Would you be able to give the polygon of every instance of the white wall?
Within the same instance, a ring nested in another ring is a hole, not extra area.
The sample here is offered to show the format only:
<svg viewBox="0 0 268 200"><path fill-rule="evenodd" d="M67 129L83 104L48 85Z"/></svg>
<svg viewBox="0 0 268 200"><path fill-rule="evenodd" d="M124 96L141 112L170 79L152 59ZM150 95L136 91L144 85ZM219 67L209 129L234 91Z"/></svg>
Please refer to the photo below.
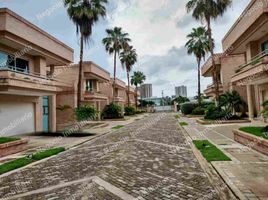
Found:
<svg viewBox="0 0 268 200"><path fill-rule="evenodd" d="M35 130L34 109L34 104L32 103L7 102L0 102L0 137L17 135L27 133L34 132Z"/></svg>

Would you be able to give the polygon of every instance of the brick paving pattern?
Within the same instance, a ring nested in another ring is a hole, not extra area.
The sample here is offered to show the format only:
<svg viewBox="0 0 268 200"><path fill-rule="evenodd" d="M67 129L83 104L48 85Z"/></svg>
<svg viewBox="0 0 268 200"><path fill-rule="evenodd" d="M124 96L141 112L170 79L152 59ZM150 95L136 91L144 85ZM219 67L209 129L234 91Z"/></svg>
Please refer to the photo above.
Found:
<svg viewBox="0 0 268 200"><path fill-rule="evenodd" d="M22 199L113 199L130 199L122 197L125 193L134 199L209 199L219 199L214 189L211 185L186 141L179 126L177 121L172 114L161 113L152 115L144 119L130 124L123 128L84 144L75 149L67 151L53 158L4 177L0 178L0 196L4 199ZM97 177L104 182L108 184L106 188L99 185L94 180L82 181L86 178L90 179L92 177Z"/></svg>

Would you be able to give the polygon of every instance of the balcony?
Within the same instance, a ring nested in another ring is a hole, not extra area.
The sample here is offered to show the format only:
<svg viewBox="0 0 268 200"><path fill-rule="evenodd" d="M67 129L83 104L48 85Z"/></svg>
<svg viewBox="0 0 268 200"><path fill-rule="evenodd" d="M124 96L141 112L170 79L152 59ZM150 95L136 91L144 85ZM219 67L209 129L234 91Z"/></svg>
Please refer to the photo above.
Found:
<svg viewBox="0 0 268 200"><path fill-rule="evenodd" d="M208 86L207 89L204 90L204 93L207 95L205 96L211 97L215 97L216 96L215 92L216 94L215 85L216 84L212 84ZM219 86L219 93L222 94L223 92L223 86L221 83Z"/></svg>
<svg viewBox="0 0 268 200"><path fill-rule="evenodd" d="M16 71L6 67L5 68L1 67L0 70L0 93L12 94L13 93L18 94L22 93L28 95L33 95L31 96L37 95L37 97L41 93L48 93L62 91L62 88L70 87L72 86L68 84L58 80L38 75L33 73L23 72Z"/></svg>
<svg viewBox="0 0 268 200"><path fill-rule="evenodd" d="M125 103L125 98L120 96L116 96L115 98L115 102L120 103Z"/></svg>
<svg viewBox="0 0 268 200"><path fill-rule="evenodd" d="M248 62L238 67L236 71L236 74L232 77L231 82L236 83L234 82L242 81L244 81L243 80L247 82L250 81L252 82L261 78L267 76L268 66L268 52L266 51L264 51L262 52L253 58Z"/></svg>
<svg viewBox="0 0 268 200"><path fill-rule="evenodd" d="M31 45L31 50L27 53L35 56L40 56L46 59L47 65L64 65L68 64L73 61L73 49L69 47L49 34L23 18L10 10L6 8L0 8L0 35L1 39L0 43L6 46L14 48L18 50L26 49L24 47Z"/></svg>
<svg viewBox="0 0 268 200"><path fill-rule="evenodd" d="M85 91L84 95L82 96L84 96L84 100L87 101L103 100L108 100L108 96L105 94L101 92L93 91Z"/></svg>
<svg viewBox="0 0 268 200"><path fill-rule="evenodd" d="M88 62L83 62L83 68L85 80L86 79L98 80L100 82L109 82L110 80L110 76L109 72L108 72L96 64L90 61L86 61ZM74 65L77 67L80 65Z"/></svg>
<svg viewBox="0 0 268 200"><path fill-rule="evenodd" d="M126 83L123 81L119 79L116 79L115 84L116 88L121 90L125 90L126 86ZM111 79L112 85L114 80L112 77Z"/></svg>
<svg viewBox="0 0 268 200"><path fill-rule="evenodd" d="M204 64L201 69L202 76L207 77L212 77L212 57L210 57ZM214 56L214 60L216 65L221 65L221 63L220 59L222 55L220 52L219 54L215 54Z"/></svg>
<svg viewBox="0 0 268 200"><path fill-rule="evenodd" d="M231 28L222 41L223 45L223 50L226 52L236 54L245 52L246 46L250 41L256 41L263 37L267 34L268 26L268 4L261 0L252 0L239 18Z"/></svg>

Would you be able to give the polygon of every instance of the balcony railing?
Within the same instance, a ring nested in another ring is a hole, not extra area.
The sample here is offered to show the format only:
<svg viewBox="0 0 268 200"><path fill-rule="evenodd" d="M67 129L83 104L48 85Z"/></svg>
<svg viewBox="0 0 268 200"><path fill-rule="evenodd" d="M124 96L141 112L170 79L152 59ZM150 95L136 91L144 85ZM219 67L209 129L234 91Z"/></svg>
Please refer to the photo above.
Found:
<svg viewBox="0 0 268 200"><path fill-rule="evenodd" d="M256 64L261 63L264 57L268 56L268 50L267 50L265 51L264 51L252 58L251 60L244 64L239 66L237 70L234 72L238 73L240 72L247 67L251 65L251 66L255 66Z"/></svg>

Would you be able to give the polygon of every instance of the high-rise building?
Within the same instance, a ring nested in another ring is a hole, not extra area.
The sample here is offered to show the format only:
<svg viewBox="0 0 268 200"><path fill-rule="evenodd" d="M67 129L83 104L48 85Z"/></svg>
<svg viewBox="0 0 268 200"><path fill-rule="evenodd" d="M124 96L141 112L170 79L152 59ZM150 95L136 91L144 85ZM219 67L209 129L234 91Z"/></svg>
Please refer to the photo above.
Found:
<svg viewBox="0 0 268 200"><path fill-rule="evenodd" d="M175 87L175 93L176 97L180 96L185 97L187 97L187 87L183 85L181 86Z"/></svg>
<svg viewBox="0 0 268 200"><path fill-rule="evenodd" d="M139 89L141 98L151 98L152 96L152 84L142 84Z"/></svg>

